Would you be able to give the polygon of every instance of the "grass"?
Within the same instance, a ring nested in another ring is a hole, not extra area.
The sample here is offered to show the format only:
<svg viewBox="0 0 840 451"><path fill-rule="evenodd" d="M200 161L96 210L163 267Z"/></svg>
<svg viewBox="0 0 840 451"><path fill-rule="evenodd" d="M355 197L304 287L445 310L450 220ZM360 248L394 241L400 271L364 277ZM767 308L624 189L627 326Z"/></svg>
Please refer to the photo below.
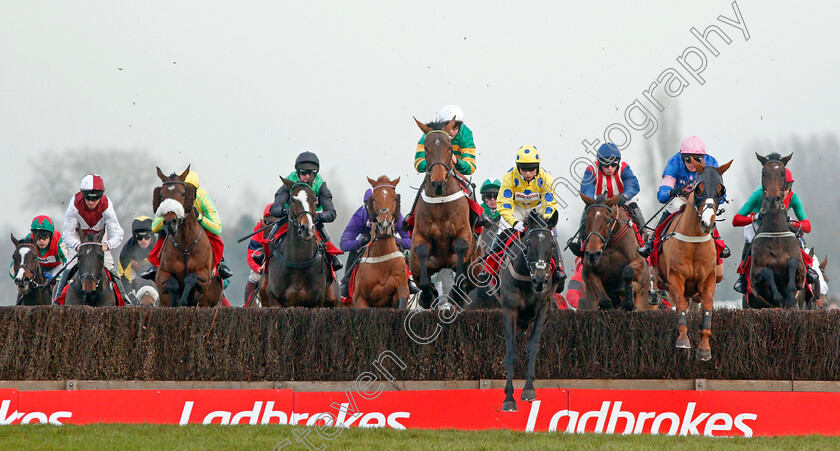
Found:
<svg viewBox="0 0 840 451"><path fill-rule="evenodd" d="M123 450L145 449L164 450L271 450L275 449L294 450L308 449L303 443L297 441L303 434L310 441L309 449L408 449L412 451L424 450L491 449L596 449L600 450L653 449L701 449L705 451L719 449L840 449L840 437L807 436L801 437L716 438L651 436L623 436L592 434L578 435L555 433L529 433L499 430L491 431L443 431L342 428L340 435L331 440L326 440L319 436L314 428L298 426L140 425L110 425L98 424L82 426L21 425L0 427L0 450L19 449L32 450L45 449L76 450L116 449ZM279 446L285 439L290 443L286 447Z"/></svg>

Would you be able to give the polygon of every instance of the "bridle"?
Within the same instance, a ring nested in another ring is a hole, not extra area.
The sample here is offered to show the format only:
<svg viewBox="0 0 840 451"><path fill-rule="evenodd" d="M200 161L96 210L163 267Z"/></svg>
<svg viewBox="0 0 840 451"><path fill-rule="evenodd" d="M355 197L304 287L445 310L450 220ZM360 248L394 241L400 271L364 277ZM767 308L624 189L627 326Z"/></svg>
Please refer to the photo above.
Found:
<svg viewBox="0 0 840 451"><path fill-rule="evenodd" d="M298 222L298 218L308 215L314 225L315 221L315 217L313 212L304 210L294 215L290 204L287 210L287 220L295 230L295 233L302 239L306 239L306 226ZM281 263L288 268L302 269L310 267L322 259L322 253L321 246L316 246L315 255L311 258L302 262L296 262L288 260L279 250L276 254ZM309 187L306 183L297 182L289 190L290 203L292 199L291 193L297 185ZM322 265L321 269L322 273L324 269Z"/></svg>
<svg viewBox="0 0 840 451"><path fill-rule="evenodd" d="M24 247L31 248L36 257L32 260L36 268L32 268L21 261L21 264L19 268L24 268L24 273L21 282L18 286L20 288L25 288L27 292L34 289L43 289L49 285L48 280L41 284L37 282L39 274L43 279L43 274L40 269L40 266L37 259L37 256L39 252L35 245L31 243L20 243L17 249Z"/></svg>
<svg viewBox="0 0 840 451"><path fill-rule="evenodd" d="M79 278L81 283L89 279L95 281L95 288L98 289L101 283L102 279L102 270L100 270L98 274L94 273L80 273ZM80 248L86 246L98 246L101 248L102 244L97 242L84 242L79 245Z"/></svg>
<svg viewBox="0 0 840 451"><path fill-rule="evenodd" d="M431 170L437 165L443 165L447 171L446 176L443 181L444 185L447 183L449 178L453 175L454 171L454 165L449 164L454 153L450 142L448 157L443 161L437 161L427 165L426 172L426 176L427 182L431 182ZM449 137L448 133L442 130L432 130L425 135L426 139L430 135L434 133L442 133ZM434 196L437 197L442 197L440 196Z"/></svg>
<svg viewBox="0 0 840 451"><path fill-rule="evenodd" d="M618 224L622 224L618 234L615 238L616 240L622 238L629 228L629 221L620 221L617 216L613 217L613 208L605 204L591 204L586 207L584 211L584 216L585 218L588 211L593 208L603 208L609 210L608 229L607 236L605 237L599 232L593 230L588 234L583 243L583 248L585 249L591 237L594 235L601 239L605 248L612 239Z"/></svg>
<svg viewBox="0 0 840 451"><path fill-rule="evenodd" d="M372 218L372 223L376 226L378 234L372 238L372 241L389 237L395 237L395 228L394 221L396 218L396 212L392 211L387 208L381 208L378 212L374 212L373 209L374 199L372 194L370 204L368 207L368 213ZM390 224L386 225L387 229L385 230L380 229L381 224L379 220L379 215L383 214L388 213L391 218ZM388 188L395 190L395 186L391 185L384 184L373 187L372 191L375 192L377 189Z"/></svg>
<svg viewBox="0 0 840 451"><path fill-rule="evenodd" d="M536 277L536 272L540 270L548 270L552 253L553 252L549 252L549 261L541 259L534 261L530 260L527 251L527 247L524 242L521 248L524 259L530 275L530 280L533 281ZM556 246L550 229L546 228L531 228L522 236L522 240L525 240L526 236L532 233L546 233L549 237L549 242ZM510 265L511 270L513 265Z"/></svg>

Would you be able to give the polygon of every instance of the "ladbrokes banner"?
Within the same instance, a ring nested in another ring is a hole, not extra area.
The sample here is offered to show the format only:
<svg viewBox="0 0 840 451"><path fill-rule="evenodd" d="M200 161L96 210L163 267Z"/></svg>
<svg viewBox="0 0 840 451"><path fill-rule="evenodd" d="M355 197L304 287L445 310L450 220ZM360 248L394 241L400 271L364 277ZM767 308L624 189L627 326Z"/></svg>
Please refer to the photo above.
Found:
<svg viewBox="0 0 840 451"><path fill-rule="evenodd" d="M295 392L291 390L103 390L35 391L0 390L0 423L6 425L36 423L73 424L102 423L215 424L293 424L318 426L329 435L327 426L350 427L387 427L397 429L505 429L537 431L726 436L792 435L811 434L840 435L840 393L792 392L656 391L561 389L538 389L538 400L531 403L518 401L519 411L515 413L500 412L504 394L500 389L487 390L451 390L364 392Z"/></svg>

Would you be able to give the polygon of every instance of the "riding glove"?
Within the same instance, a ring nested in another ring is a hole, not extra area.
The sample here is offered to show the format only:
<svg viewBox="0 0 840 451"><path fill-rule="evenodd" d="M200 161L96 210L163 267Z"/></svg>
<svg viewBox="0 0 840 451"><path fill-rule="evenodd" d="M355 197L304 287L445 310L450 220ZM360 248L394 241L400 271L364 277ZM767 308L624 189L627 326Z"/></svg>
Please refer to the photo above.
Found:
<svg viewBox="0 0 840 451"><path fill-rule="evenodd" d="M522 232L525 230L525 226L523 222L519 221L514 224L513 229L517 231Z"/></svg>

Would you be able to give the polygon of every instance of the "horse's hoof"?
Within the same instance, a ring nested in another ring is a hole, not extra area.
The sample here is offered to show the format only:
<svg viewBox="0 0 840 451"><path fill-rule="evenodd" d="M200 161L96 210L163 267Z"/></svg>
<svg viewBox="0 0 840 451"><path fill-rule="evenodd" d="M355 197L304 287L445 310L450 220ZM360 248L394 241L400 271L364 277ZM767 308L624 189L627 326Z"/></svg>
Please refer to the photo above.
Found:
<svg viewBox="0 0 840 451"><path fill-rule="evenodd" d="M705 350L698 348L696 352L696 357L698 360L705 361L709 361L711 358L711 350Z"/></svg>
<svg viewBox="0 0 840 451"><path fill-rule="evenodd" d="M515 401L511 400L503 402L502 411L507 412L516 412L518 411L517 406Z"/></svg>
<svg viewBox="0 0 840 451"><path fill-rule="evenodd" d="M623 308L627 311L632 311L635 309L635 305L633 302L629 301L625 301L623 304Z"/></svg>
<svg viewBox="0 0 840 451"><path fill-rule="evenodd" d="M600 299L599 302L599 308L602 310L606 310L611 308L612 304L611 300L607 299Z"/></svg>
<svg viewBox="0 0 840 451"><path fill-rule="evenodd" d="M527 401L529 402L534 400L537 398L536 391L536 390L532 388L533 389L523 389L522 393L521 398L523 401Z"/></svg>
<svg viewBox="0 0 840 451"><path fill-rule="evenodd" d="M684 338L682 339L678 339L676 343L676 348L685 349L691 349L691 345L689 340L688 338Z"/></svg>

